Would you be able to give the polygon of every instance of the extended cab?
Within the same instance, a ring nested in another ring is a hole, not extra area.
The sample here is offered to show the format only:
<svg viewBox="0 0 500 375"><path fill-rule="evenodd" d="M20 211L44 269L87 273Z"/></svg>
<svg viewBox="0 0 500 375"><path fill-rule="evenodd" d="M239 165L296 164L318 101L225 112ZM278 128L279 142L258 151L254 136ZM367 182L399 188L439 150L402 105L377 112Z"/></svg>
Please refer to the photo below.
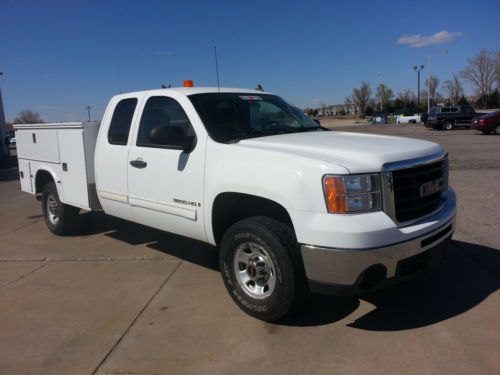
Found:
<svg viewBox="0 0 500 375"><path fill-rule="evenodd" d="M206 242L219 248L222 277L230 295L243 311L262 320L275 321L291 311L309 291L332 294L360 293L413 277L437 265L454 230L456 210L455 194L448 184L448 156L438 144L414 139L328 131L278 96L261 91L223 88L172 88L119 95L112 98L100 123L83 123L16 125L21 189L40 197L46 225L55 235L77 230L79 210L102 210L107 214Z"/></svg>

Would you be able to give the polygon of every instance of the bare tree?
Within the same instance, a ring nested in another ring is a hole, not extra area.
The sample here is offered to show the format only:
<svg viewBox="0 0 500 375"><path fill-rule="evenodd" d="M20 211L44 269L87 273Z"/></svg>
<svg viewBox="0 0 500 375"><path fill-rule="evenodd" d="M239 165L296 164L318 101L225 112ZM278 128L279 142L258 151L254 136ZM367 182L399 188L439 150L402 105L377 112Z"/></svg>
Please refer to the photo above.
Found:
<svg viewBox="0 0 500 375"><path fill-rule="evenodd" d="M353 106L353 102L352 97L348 96L347 95L344 99L344 105L346 113L347 114L351 113L350 112L351 107ZM355 107L354 110L354 115L356 111L355 112Z"/></svg>
<svg viewBox="0 0 500 375"><path fill-rule="evenodd" d="M13 121L14 124L25 124L42 123L45 121L41 118L39 113L31 111L32 110L23 110L17 115Z"/></svg>
<svg viewBox="0 0 500 375"><path fill-rule="evenodd" d="M474 58L468 60L467 65L461 73L461 75L472 87L483 108L487 107L488 96L493 93L495 84L498 84L498 67L499 51L489 51L483 48Z"/></svg>
<svg viewBox="0 0 500 375"><path fill-rule="evenodd" d="M464 94L464 90L461 82L457 74L453 74L451 80L446 80L444 83L444 87L448 96L448 100L454 105L457 105L460 100Z"/></svg>
<svg viewBox="0 0 500 375"><path fill-rule="evenodd" d="M362 82L361 86L358 88L354 88L353 90L352 99L354 103L358 106L363 117L365 114L371 95L372 91L369 83L367 82Z"/></svg>
<svg viewBox="0 0 500 375"><path fill-rule="evenodd" d="M414 93L410 90L407 89L399 91L397 97L401 103L404 109L409 108L412 102L416 102L416 98Z"/></svg>
<svg viewBox="0 0 500 375"><path fill-rule="evenodd" d="M438 89L440 81L436 76L430 76L430 79L425 81L426 86L429 87L429 93L426 94L430 94L431 104L435 104L439 96L438 91Z"/></svg>
<svg viewBox="0 0 500 375"><path fill-rule="evenodd" d="M389 102L394 96L393 90L389 88L389 87L382 83L380 83L377 87L376 93L375 95L378 100L379 100L380 106L380 110L383 110L384 106L386 109Z"/></svg>

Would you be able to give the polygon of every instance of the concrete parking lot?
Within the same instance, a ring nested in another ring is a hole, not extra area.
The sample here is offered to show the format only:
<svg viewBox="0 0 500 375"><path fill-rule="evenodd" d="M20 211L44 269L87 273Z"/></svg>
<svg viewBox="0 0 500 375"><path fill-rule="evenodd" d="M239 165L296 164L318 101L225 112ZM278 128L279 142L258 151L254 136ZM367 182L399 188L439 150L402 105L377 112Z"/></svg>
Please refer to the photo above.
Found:
<svg viewBox="0 0 500 375"><path fill-rule="evenodd" d="M31 196L21 193L14 172L1 174L0 186L0 374L259 374L263 373L278 374L500 374L500 137L481 135L472 130L441 132L429 130L420 125L367 126L345 127L341 130L409 136L440 142L451 155L450 183L457 192L459 209L456 231L443 263L436 272L421 279L364 296L336 298L313 296L296 315L279 324L268 324L246 316L232 302L224 287L217 269L217 251L208 245L98 214L82 214L82 229L77 236L55 237L45 228L39 203Z"/></svg>

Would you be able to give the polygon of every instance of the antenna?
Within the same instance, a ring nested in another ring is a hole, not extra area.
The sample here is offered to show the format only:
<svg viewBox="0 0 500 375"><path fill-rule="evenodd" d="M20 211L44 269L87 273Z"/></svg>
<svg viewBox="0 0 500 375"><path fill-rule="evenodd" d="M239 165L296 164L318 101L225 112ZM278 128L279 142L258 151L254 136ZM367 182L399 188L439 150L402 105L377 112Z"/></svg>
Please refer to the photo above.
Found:
<svg viewBox="0 0 500 375"><path fill-rule="evenodd" d="M219 72L218 65L217 50L216 46L214 46L215 65L216 69L217 83L218 90L220 93L220 89Z"/></svg>

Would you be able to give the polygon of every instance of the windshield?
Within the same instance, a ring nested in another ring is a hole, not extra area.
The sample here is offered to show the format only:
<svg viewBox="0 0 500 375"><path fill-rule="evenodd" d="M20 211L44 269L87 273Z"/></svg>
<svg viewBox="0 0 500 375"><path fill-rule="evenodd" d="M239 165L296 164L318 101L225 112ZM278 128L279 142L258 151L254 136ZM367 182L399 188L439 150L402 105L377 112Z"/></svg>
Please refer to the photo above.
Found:
<svg viewBox="0 0 500 375"><path fill-rule="evenodd" d="M226 93L211 93L207 94L197 94L188 96L197 111L209 134L214 141L225 143L236 142L242 139L264 136L324 129L307 116L299 109L289 104L282 99L274 95L264 94Z"/></svg>

